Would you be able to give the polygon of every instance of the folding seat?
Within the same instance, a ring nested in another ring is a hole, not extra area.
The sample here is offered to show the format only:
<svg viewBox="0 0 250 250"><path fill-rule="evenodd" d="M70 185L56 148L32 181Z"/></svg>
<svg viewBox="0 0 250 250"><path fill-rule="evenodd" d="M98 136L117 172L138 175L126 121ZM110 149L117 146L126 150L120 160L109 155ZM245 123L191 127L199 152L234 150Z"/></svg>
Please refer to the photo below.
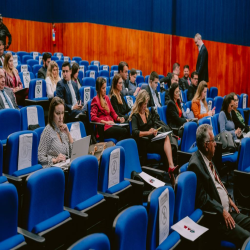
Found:
<svg viewBox="0 0 250 250"><path fill-rule="evenodd" d="M94 78L90 77L87 77L83 78L82 86L84 87L87 86L91 86L95 88L96 82Z"/></svg>
<svg viewBox="0 0 250 250"><path fill-rule="evenodd" d="M118 70L111 70L110 73L110 77L112 77L117 74L118 74Z"/></svg>
<svg viewBox="0 0 250 250"><path fill-rule="evenodd" d="M198 121L199 125L199 126L204 124L208 124L212 126L213 125L212 122L212 117L208 116L202 118Z"/></svg>
<svg viewBox="0 0 250 250"><path fill-rule="evenodd" d="M52 56L51 59L51 61L58 61L60 59L56 56Z"/></svg>
<svg viewBox="0 0 250 250"><path fill-rule="evenodd" d="M21 129L24 130L34 130L35 126L33 125L37 125L37 127L45 127L44 111L42 107L38 105L37 106L33 106L23 107L24 108L20 109L21 117Z"/></svg>
<svg viewBox="0 0 250 250"><path fill-rule="evenodd" d="M179 234L171 229L171 227L173 224L174 213L175 201L175 196L173 188L168 186L164 186L156 189L151 192L148 198L148 204L147 208L148 212L148 219L147 242L147 250L160 250L175 249L180 242L181 238ZM167 216L164 207L168 210L167 213L169 217L168 223L169 225L169 234L165 239L160 241L159 237L160 233L160 222L164 227L166 223L165 217ZM159 198L162 194L162 193L168 189L169 211L164 204L163 207L163 209L159 207Z"/></svg>
<svg viewBox="0 0 250 250"><path fill-rule="evenodd" d="M85 72L85 76L88 77L93 78L95 81L97 78L98 73L94 70L88 70Z"/></svg>
<svg viewBox="0 0 250 250"><path fill-rule="evenodd" d="M98 74L99 78L100 76L104 76L109 78L109 71L105 70L100 70Z"/></svg>
<svg viewBox="0 0 250 250"><path fill-rule="evenodd" d="M107 65L101 65L99 69L100 70L104 70L109 72L109 66Z"/></svg>
<svg viewBox="0 0 250 250"><path fill-rule="evenodd" d="M81 99L83 104L85 105L88 101L93 99L96 95L96 91L94 87L88 86L84 86L86 87L81 87L79 90Z"/></svg>
<svg viewBox="0 0 250 250"><path fill-rule="evenodd" d="M80 61L82 61L82 58L80 57L73 57L72 60L76 61L79 65Z"/></svg>
<svg viewBox="0 0 250 250"><path fill-rule="evenodd" d="M20 71L19 76L24 88L29 88L29 85L30 81L34 79L35 77L33 73L32 72L28 72L28 71L26 72L21 72Z"/></svg>
<svg viewBox="0 0 250 250"><path fill-rule="evenodd" d="M111 72L113 70L114 71L118 71L118 65L112 65L111 68Z"/></svg>
<svg viewBox="0 0 250 250"><path fill-rule="evenodd" d="M217 95L214 99L215 114L221 113L220 112L222 107L223 99L222 97L218 96Z"/></svg>
<svg viewBox="0 0 250 250"><path fill-rule="evenodd" d="M87 68L89 66L89 62L85 60L83 60L79 62L79 65L83 65Z"/></svg>
<svg viewBox="0 0 250 250"><path fill-rule="evenodd" d="M187 94L188 90L186 90L188 89L184 90L182 98L183 98L183 102L187 103L186 102L188 101L187 96Z"/></svg>
<svg viewBox="0 0 250 250"><path fill-rule="evenodd" d="M41 53L37 52L30 52L30 54L33 58L35 60L37 56L41 56Z"/></svg>
<svg viewBox="0 0 250 250"><path fill-rule="evenodd" d="M0 139L2 143L2 144L6 144L7 140L7 137L11 134L18 131L21 131L21 115L19 110L13 109L2 109L4 110L0 110Z"/></svg>
<svg viewBox="0 0 250 250"><path fill-rule="evenodd" d="M59 58L60 61L62 56L63 58L63 53L59 52L55 52L54 55L55 56Z"/></svg>
<svg viewBox="0 0 250 250"><path fill-rule="evenodd" d="M141 75L137 75L136 78L136 83L138 84L144 82L144 77Z"/></svg>
<svg viewBox="0 0 250 250"><path fill-rule="evenodd" d="M62 64L65 62L62 60L57 60L56 63L58 64L59 70L62 70Z"/></svg>
<svg viewBox="0 0 250 250"><path fill-rule="evenodd" d="M181 141L181 151L189 153L193 153L193 152L197 151L198 148L197 147L194 143L196 142L196 136L197 124L194 122L189 122L184 124L184 128L183 135Z"/></svg>
<svg viewBox="0 0 250 250"><path fill-rule="evenodd" d="M159 115L161 120L166 124L167 124L167 120L166 115L167 105L163 105L165 106L159 107L158 106L157 111Z"/></svg>
<svg viewBox="0 0 250 250"><path fill-rule="evenodd" d="M38 162L38 138L37 134L33 131L21 131L17 132L11 134L8 138L6 146L6 156L4 168L4 173L17 177L26 178L28 174L43 168Z"/></svg>
<svg viewBox="0 0 250 250"><path fill-rule="evenodd" d="M99 69L97 65L89 65L88 68L88 70L93 71L97 72L96 73L97 76L98 74Z"/></svg>
<svg viewBox="0 0 250 250"><path fill-rule="evenodd" d="M22 216L23 220L23 226L26 230L44 238L45 238L44 247L46 249L55 249L64 245L64 247L72 243L73 238L72 237L75 233L75 229L73 226L71 215L73 212L66 211L64 208L65 177L62 169L54 167L55 168L46 168L35 172L28 177L26 181L23 212Z"/></svg>
<svg viewBox="0 0 250 250"><path fill-rule="evenodd" d="M22 58L22 64L27 64L27 60L30 60L31 59L32 61L33 57L34 56L28 55L24 55Z"/></svg>
<svg viewBox="0 0 250 250"><path fill-rule="evenodd" d="M97 191L98 179L98 161L96 157L91 155L86 156L82 156L74 160L71 164L68 176L68 180L67 187L65 194L65 206L80 212L88 215L88 220L84 223L81 222L81 218L77 218L75 222L76 228L77 226L78 236L83 237L85 233L103 232L110 233L113 219L117 215L117 211L118 197L110 194L99 192ZM74 223L74 217L73 220Z"/></svg>
<svg viewBox="0 0 250 250"><path fill-rule="evenodd" d="M38 61L33 59L29 59L28 61L27 59L27 65L29 65L32 69L33 65L39 64L39 62Z"/></svg>
<svg viewBox="0 0 250 250"><path fill-rule="evenodd" d="M94 65L98 67L98 71L99 70L100 64L100 62L95 60L93 61L91 61L91 65Z"/></svg>
<svg viewBox="0 0 250 250"><path fill-rule="evenodd" d="M27 52L23 51L20 51L16 53L21 59L21 63L23 63L23 56L26 56L31 55Z"/></svg>
<svg viewBox="0 0 250 250"><path fill-rule="evenodd" d="M112 245L114 245L114 249L121 250L145 250L146 248L147 229L148 219L146 209L142 206L132 206L121 212L116 218L113 225L114 233L114 242L111 242Z"/></svg>
<svg viewBox="0 0 250 250"><path fill-rule="evenodd" d="M213 99L218 96L218 88L216 87L211 87L209 91L208 97L212 98Z"/></svg>
<svg viewBox="0 0 250 250"><path fill-rule="evenodd" d="M38 56L34 59L38 61L40 65L43 65L43 61L42 57L44 56Z"/></svg>
<svg viewBox="0 0 250 250"><path fill-rule="evenodd" d="M22 72L27 71L32 72L32 67L26 64L20 64L22 65L17 65L16 70L17 68L18 72Z"/></svg>
<svg viewBox="0 0 250 250"><path fill-rule="evenodd" d="M110 245L109 238L104 234L100 233L96 233L87 236L77 242L68 249L69 250L87 250L91 249L100 250L110 250Z"/></svg>
<svg viewBox="0 0 250 250"><path fill-rule="evenodd" d="M142 76L142 71L140 70L136 70L137 74L137 76Z"/></svg>
<svg viewBox="0 0 250 250"><path fill-rule="evenodd" d="M187 171L188 166L189 162L186 163L180 167L179 172L180 174Z"/></svg>

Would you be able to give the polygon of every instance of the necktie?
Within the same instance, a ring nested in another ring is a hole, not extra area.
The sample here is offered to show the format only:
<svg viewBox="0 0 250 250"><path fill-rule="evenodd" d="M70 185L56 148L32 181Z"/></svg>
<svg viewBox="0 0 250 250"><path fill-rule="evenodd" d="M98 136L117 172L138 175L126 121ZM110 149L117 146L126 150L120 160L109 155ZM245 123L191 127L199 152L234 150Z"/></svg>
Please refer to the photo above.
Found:
<svg viewBox="0 0 250 250"><path fill-rule="evenodd" d="M3 94L5 99L9 106L9 108L13 108L12 109L14 108L11 102L7 96L4 90L1 90Z"/></svg>

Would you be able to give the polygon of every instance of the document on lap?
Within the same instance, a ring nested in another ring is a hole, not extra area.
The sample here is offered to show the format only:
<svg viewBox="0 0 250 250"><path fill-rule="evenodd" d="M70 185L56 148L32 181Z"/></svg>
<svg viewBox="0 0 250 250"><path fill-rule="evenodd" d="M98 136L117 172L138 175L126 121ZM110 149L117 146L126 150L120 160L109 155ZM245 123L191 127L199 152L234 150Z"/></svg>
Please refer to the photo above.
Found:
<svg viewBox="0 0 250 250"><path fill-rule="evenodd" d="M165 139L167 135L172 133L172 131L168 131L168 132L158 134L158 135L151 139L151 142L163 139Z"/></svg>

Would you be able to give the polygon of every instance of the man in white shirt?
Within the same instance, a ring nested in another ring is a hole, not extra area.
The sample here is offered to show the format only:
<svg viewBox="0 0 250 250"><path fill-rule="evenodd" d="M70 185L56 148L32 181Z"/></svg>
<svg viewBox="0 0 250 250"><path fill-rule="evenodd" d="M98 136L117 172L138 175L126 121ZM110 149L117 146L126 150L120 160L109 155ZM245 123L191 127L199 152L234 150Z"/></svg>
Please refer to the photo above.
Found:
<svg viewBox="0 0 250 250"><path fill-rule="evenodd" d="M3 109L18 109L18 105L17 105L15 97L12 89L5 87L5 75L3 70L1 68L0 70L0 110Z"/></svg>
<svg viewBox="0 0 250 250"><path fill-rule="evenodd" d="M227 190L221 181L220 177L212 161L215 151L216 143L214 139L213 130L211 126L207 124L205 124L198 127L196 134L196 141L198 149L192 156L189 162L188 170L192 171L196 174L197 178L196 201L196 208L217 213L210 219L211 231L214 237L211 242L215 244L216 240L215 239L228 241L234 243L237 248L241 248L244 242L250 235L250 217L240 213L240 212L230 196ZM212 249L218 249L219 245L215 245Z"/></svg>

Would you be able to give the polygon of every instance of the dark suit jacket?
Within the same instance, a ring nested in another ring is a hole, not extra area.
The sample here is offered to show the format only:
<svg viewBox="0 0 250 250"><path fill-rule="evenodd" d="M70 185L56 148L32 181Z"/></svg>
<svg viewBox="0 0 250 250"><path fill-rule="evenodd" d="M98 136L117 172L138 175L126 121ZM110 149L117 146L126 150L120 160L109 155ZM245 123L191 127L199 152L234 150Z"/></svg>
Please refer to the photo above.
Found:
<svg viewBox="0 0 250 250"><path fill-rule="evenodd" d="M209 81L208 68L208 52L204 44L203 44L199 52L199 53L196 66L196 70L199 76L199 82L203 81L203 80L207 82Z"/></svg>
<svg viewBox="0 0 250 250"><path fill-rule="evenodd" d="M196 201L196 207L201 209L203 210L217 212L219 216L220 215L222 216L223 211L223 207L217 190L203 159L198 149L192 156L189 162L188 171L192 171L196 174L197 178ZM215 167L217 174L218 176L218 172Z"/></svg>
<svg viewBox="0 0 250 250"><path fill-rule="evenodd" d="M0 66L4 66L3 65L1 61L0 59ZM2 58L5 58L5 54L1 55L4 57Z"/></svg>
<svg viewBox="0 0 250 250"><path fill-rule="evenodd" d="M19 109L17 104L16 101L13 91L13 90L7 87L4 87L4 90L6 94L7 94L11 101L15 109ZM5 109L4 103L0 95L0 110L3 109Z"/></svg>
<svg viewBox="0 0 250 250"><path fill-rule="evenodd" d="M192 85L194 84L189 84L191 85L188 87L187 98L187 100L190 101L192 100L196 92L197 88L197 86Z"/></svg>
<svg viewBox="0 0 250 250"><path fill-rule="evenodd" d="M180 116L179 118L179 113L178 108L177 108L175 103L171 100L168 102L166 114L167 118L167 122L170 127L173 128L180 128L186 121L187 120L183 117L183 113L181 118Z"/></svg>
<svg viewBox="0 0 250 250"><path fill-rule="evenodd" d="M148 84L145 89L148 93L150 97L150 101L149 99L147 107L155 107L154 99L153 98L150 87L149 86ZM160 102L158 94L156 90L155 91L156 95L158 99L159 104L161 105L161 102Z"/></svg>
<svg viewBox="0 0 250 250"><path fill-rule="evenodd" d="M66 110L69 112L69 116L72 117L74 117L83 111L79 110L72 110L72 105L73 105L71 93L67 83L64 79L61 79L57 84L56 91L56 95L62 99L64 99L65 103ZM77 101L80 101L80 96L79 91L77 85L74 81L71 80L72 85L75 92L76 97Z"/></svg>
<svg viewBox="0 0 250 250"><path fill-rule="evenodd" d="M184 92L184 90L188 89L191 84L190 85L188 83L187 79L185 79L184 77L180 79L179 84L179 85L182 91L183 90ZM191 79L189 77L190 83L191 83Z"/></svg>
<svg viewBox="0 0 250 250"><path fill-rule="evenodd" d="M38 78L46 79L46 75L47 71L45 67L41 67L38 72Z"/></svg>
<svg viewBox="0 0 250 250"><path fill-rule="evenodd" d="M166 77L160 79L160 83L163 82L166 84L167 83L169 89L171 85L171 74L173 73L168 73ZM179 80L179 86L180 84L180 78Z"/></svg>

